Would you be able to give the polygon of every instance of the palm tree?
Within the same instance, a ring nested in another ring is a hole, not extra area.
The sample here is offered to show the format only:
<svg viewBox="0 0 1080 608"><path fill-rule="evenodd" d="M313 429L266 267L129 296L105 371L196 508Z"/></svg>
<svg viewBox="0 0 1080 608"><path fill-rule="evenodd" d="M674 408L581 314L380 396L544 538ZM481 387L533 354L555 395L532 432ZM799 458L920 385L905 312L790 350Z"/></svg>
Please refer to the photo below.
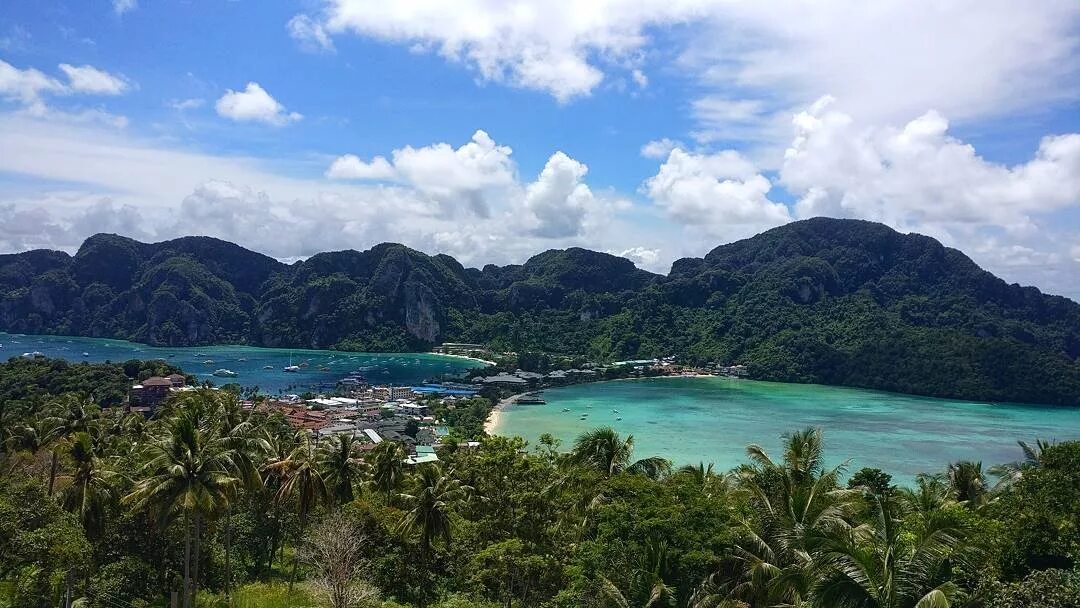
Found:
<svg viewBox="0 0 1080 608"><path fill-rule="evenodd" d="M404 475L404 461L407 456L398 442L384 441L376 448L372 465L372 483L377 489L385 494L387 504L390 504L394 493L400 485Z"/></svg>
<svg viewBox="0 0 1080 608"><path fill-rule="evenodd" d="M262 487L262 479L254 459L269 452L270 448L269 442L256 432L257 428L251 418L251 412L245 412L240 406L235 394L225 391L209 391L204 395L200 395L201 391L189 395L197 395L197 399L208 399L214 408L223 445L235 452L237 468L243 487L249 490L256 490ZM231 555L232 543L232 506L236 499L234 488L225 509L225 594L227 598L231 595L232 569Z"/></svg>
<svg viewBox="0 0 1080 608"><path fill-rule="evenodd" d="M961 461L949 465L947 472L949 484L955 495L957 500L971 508L976 509L984 505L989 498L989 488L983 471L981 462Z"/></svg>
<svg viewBox="0 0 1080 608"><path fill-rule="evenodd" d="M578 437L571 453L572 460L576 463L599 471L606 476L610 477L623 473L644 475L652 479L658 479L671 472L671 463L666 458L652 457L632 461L634 441L632 434L624 440L612 427L600 427L587 432Z"/></svg>
<svg viewBox="0 0 1080 608"><path fill-rule="evenodd" d="M146 462L140 469L140 478L131 492L122 501L135 507L155 512L163 526L180 515L184 518L185 540L184 587L184 608L192 607L197 591L200 535L204 519L219 513L227 506L234 491L241 483L243 473L239 455L220 435L203 402L192 399L186 408L179 409L163 421L164 433L148 443L145 449ZM194 536L194 561L191 555Z"/></svg>
<svg viewBox="0 0 1080 608"><path fill-rule="evenodd" d="M6 450L10 453L15 454L23 453L35 456L45 449L52 449L63 437L64 430L59 421L52 417L38 417L28 423L14 426L9 430L9 434L4 442ZM58 457L56 451L52 451L51 459L55 461ZM50 474L54 469L54 465L50 465Z"/></svg>
<svg viewBox="0 0 1080 608"><path fill-rule="evenodd" d="M366 463L356 455L357 444L351 435L342 434L332 438L324 444L320 452L319 465L322 470L329 491L339 505L347 504L353 501L355 497L354 488L354 481L358 479L366 468Z"/></svg>
<svg viewBox="0 0 1080 608"><path fill-rule="evenodd" d="M841 608L947 608L959 588L943 576L945 563L953 554L958 544L954 529L945 518L931 518L928 526L919 531L915 540L903 537L911 533L903 528L902 521L910 509L905 501L875 494L875 519L870 523L851 529L835 529L823 542L818 560L824 576L814 587L815 600L820 605Z"/></svg>
<svg viewBox="0 0 1080 608"><path fill-rule="evenodd" d="M1053 446L1054 442L1036 438L1035 443L1031 445L1023 441L1017 442L1023 452L1024 460L994 466L989 469L989 473L1000 478L998 486L1005 487L1011 485L1021 478L1024 470L1041 467L1042 455L1047 449Z"/></svg>
<svg viewBox="0 0 1080 608"><path fill-rule="evenodd" d="M87 432L78 432L72 439L68 448L68 455L74 466L69 485L62 491L62 500L65 509L78 515L87 535L93 539L100 531L100 522L106 503L116 497L114 482L117 476L95 452L93 441Z"/></svg>
<svg viewBox="0 0 1080 608"><path fill-rule="evenodd" d="M784 457L777 463L758 445L747 446L747 454L755 464L739 470L739 488L749 494L757 509L756 517L741 522L743 532L732 553L721 564L719 570L707 579L695 595L695 606L745 606L803 605L808 599L814 579L813 549L825 535L850 528L848 521L860 494L859 490L842 488L838 481L846 465L827 470L823 466L823 442L819 429L808 429L784 435Z"/></svg>
<svg viewBox="0 0 1080 608"><path fill-rule="evenodd" d="M421 570L426 574L430 556L435 541L441 539L446 545L451 541L452 522L450 514L454 507L466 497L471 488L462 484L454 478L452 470L444 474L439 466L430 463L419 466L414 482L413 494L404 494L400 497L407 510L399 525L399 532L417 537ZM424 608L428 586L423 584L420 593L420 608Z"/></svg>
<svg viewBox="0 0 1080 608"><path fill-rule="evenodd" d="M326 481L319 466L318 460L319 454L311 439L311 434L307 431L299 431L297 435L297 445L283 458L273 460L265 466L265 470L278 478L280 484L276 496L279 503L291 498L295 500L296 509L299 516L299 526L295 545L299 547L309 514L321 503L325 503L329 497ZM299 558L298 554L294 559L289 584L289 591L291 594L295 581Z"/></svg>
<svg viewBox="0 0 1080 608"><path fill-rule="evenodd" d="M640 604L641 608L673 608L676 603L676 596L674 590L658 579L649 589L649 595L643 604ZM611 581L601 576L601 592L606 600L617 608L631 608L631 603Z"/></svg>
<svg viewBox="0 0 1080 608"><path fill-rule="evenodd" d="M49 409L54 412L51 418L56 427L54 445L60 444L68 437L80 432L85 432L89 433L97 422L100 410L93 401L83 396L72 394L67 394L62 396L50 405ZM52 452L48 488L48 495L53 496L55 488L55 481L59 471L59 454L61 450L54 447Z"/></svg>

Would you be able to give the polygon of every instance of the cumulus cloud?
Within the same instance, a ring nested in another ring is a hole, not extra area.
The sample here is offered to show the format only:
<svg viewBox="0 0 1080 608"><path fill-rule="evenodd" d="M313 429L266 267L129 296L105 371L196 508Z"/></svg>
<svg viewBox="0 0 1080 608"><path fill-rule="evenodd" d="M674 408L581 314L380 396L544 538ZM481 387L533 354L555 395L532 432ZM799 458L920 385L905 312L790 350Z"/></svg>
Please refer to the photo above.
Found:
<svg viewBox="0 0 1080 608"><path fill-rule="evenodd" d="M322 23L306 15L300 14L290 19L286 26L290 36L305 50L315 52L333 52L335 48L332 40Z"/></svg>
<svg viewBox="0 0 1080 608"><path fill-rule="evenodd" d="M121 15L127 12L134 10L138 4L137 0L112 0L113 11L118 15Z"/></svg>
<svg viewBox="0 0 1080 608"><path fill-rule="evenodd" d="M673 149L684 147L682 143L668 138L661 138L663 139L649 141L641 147L640 152L641 156L652 159L662 159L667 157Z"/></svg>
<svg viewBox="0 0 1080 608"><path fill-rule="evenodd" d="M408 146L392 151L392 162L378 155L368 163L353 155L345 155L335 160L325 174L333 179L378 180L395 180L407 184L427 198L440 204L449 213L453 214L463 210L484 217L488 216L493 199L505 198L516 185L515 166L511 158L512 148L497 144L485 131L477 130L470 141L456 148L447 143L438 143L417 148Z"/></svg>
<svg viewBox="0 0 1080 608"><path fill-rule="evenodd" d="M324 175L330 179L353 180L390 180L396 178L398 174L392 165L383 156L376 156L369 162L362 161L359 157L351 154L346 154L334 160Z"/></svg>
<svg viewBox="0 0 1080 608"><path fill-rule="evenodd" d="M532 214L536 222L532 229L533 233L543 237L552 238L576 236L581 233L586 214L595 201L593 194L587 185L582 181L588 170L586 166L560 151L551 156L535 182L528 185L525 197L525 206Z"/></svg>
<svg viewBox="0 0 1080 608"><path fill-rule="evenodd" d="M0 96L7 100L21 103L27 106L42 106L41 96L46 93L66 93L66 87L58 80L48 76L34 68L19 69L0 59Z"/></svg>
<svg viewBox="0 0 1080 608"><path fill-rule="evenodd" d="M655 175L647 180L643 187L644 192L667 212L671 218L685 225L697 228L724 239L741 238L787 222L793 218L784 204L772 201L767 196L772 187L770 180L760 173L754 164L735 151L730 150L712 154L697 154L674 148Z"/></svg>
<svg viewBox="0 0 1080 608"><path fill-rule="evenodd" d="M131 88L130 84L124 77L114 75L89 65L75 66L65 63L59 65L60 70L68 77L70 89L75 92L102 95L117 95L122 94Z"/></svg>
<svg viewBox="0 0 1080 608"><path fill-rule="evenodd" d="M275 126L282 126L302 119L302 115L296 112L290 112L256 82L248 82L244 91L236 91L229 89L217 102L215 107L218 114L223 117L240 122L259 122Z"/></svg>
<svg viewBox="0 0 1080 608"><path fill-rule="evenodd" d="M0 59L0 99L18 103L32 114L39 116L57 113L47 105L45 100L47 96L91 95L119 95L129 90L132 86L129 81L121 76L117 76L89 65L75 66L68 64L60 64L59 69L68 78L66 83L34 68L18 68Z"/></svg>
<svg viewBox="0 0 1080 608"><path fill-rule="evenodd" d="M434 51L452 61L466 64L477 71L483 79L548 93L561 102L588 95L604 80L604 67L621 69L619 59L629 56L648 44L647 27L683 21L699 13L700 1L678 2L605 0L585 3L560 0L553 3L536 1L509 3L484 0L466 0L450 4L430 3L408 5L367 0L327 0L319 17L302 16L306 28L315 22L331 34L350 32L379 40L401 44L423 52ZM631 71L630 77L642 88L647 82L644 73Z"/></svg>
<svg viewBox="0 0 1080 608"><path fill-rule="evenodd" d="M643 89L647 87L649 83L649 80L647 76L642 70L638 69L633 69L631 72L631 76L636 85L640 88Z"/></svg>
<svg viewBox="0 0 1080 608"><path fill-rule="evenodd" d="M637 246L620 251L614 254L630 260L640 267L647 268L653 268L660 260L660 250Z"/></svg>
<svg viewBox="0 0 1080 608"><path fill-rule="evenodd" d="M949 135L949 122L942 114L930 110L901 127L862 127L852 116L836 108L832 98L825 98L794 117L795 138L786 153L779 177L785 188L801 197L795 207L799 216L825 215L858 217L880 221L901 227L949 226L959 224L1000 226L1015 231L1031 227L1038 215L1080 204L1080 133L1045 137L1032 160L1010 167L984 160L972 146Z"/></svg>

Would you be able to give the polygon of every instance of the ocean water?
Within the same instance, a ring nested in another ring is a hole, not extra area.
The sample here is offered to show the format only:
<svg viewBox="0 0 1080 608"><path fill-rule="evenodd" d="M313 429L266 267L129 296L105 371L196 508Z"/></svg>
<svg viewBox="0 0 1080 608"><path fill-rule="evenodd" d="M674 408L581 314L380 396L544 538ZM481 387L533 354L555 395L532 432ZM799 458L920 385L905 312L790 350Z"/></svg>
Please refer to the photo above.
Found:
<svg viewBox="0 0 1080 608"><path fill-rule="evenodd" d="M533 442L544 432L559 438L567 450L580 432L607 425L634 437L636 458L659 454L680 464L714 463L721 472L745 462L745 446L756 442L775 458L780 459L781 434L811 425L823 429L827 461L832 466L847 461L851 473L863 467L878 467L893 475L895 482L908 483L920 472L942 472L949 462L960 460L983 461L984 467L1023 458L1016 440L1032 441L1036 438L1063 440L1080 439L1080 408L971 402L928 398L858 389L704 377L625 380L571 386L545 390L546 405L513 405L501 413L495 433L502 435L519 435Z"/></svg>
<svg viewBox="0 0 1080 608"><path fill-rule="evenodd" d="M333 388L337 380L359 369L370 382L377 384L412 385L442 374L457 374L485 364L469 359L424 353L375 354L324 350L278 349L243 346L156 347L126 341L92 338L10 334L0 333L0 362L35 350L49 356L75 361L101 362L105 361L122 362L131 359L164 359L202 380L212 380L215 384L236 383L246 387L258 386L261 392L271 395ZM222 378L211 375L215 370L224 368L236 372L235 378ZM306 364L306 368L294 373L281 371L285 366Z"/></svg>

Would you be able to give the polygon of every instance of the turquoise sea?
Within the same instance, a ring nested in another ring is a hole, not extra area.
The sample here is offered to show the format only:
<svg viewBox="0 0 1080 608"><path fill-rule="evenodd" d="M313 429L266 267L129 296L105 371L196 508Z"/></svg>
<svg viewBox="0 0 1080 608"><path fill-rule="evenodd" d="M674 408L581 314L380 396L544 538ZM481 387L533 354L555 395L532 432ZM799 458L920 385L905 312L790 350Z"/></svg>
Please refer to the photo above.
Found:
<svg viewBox="0 0 1080 608"><path fill-rule="evenodd" d="M546 405L511 406L501 413L496 431L500 435L519 435L533 442L543 433L552 433L567 449L579 433L600 426L612 426L621 433L634 435L636 457L663 455L678 464L714 463L723 472L745 461L745 445L756 442L778 459L782 433L808 426L823 428L827 459L832 466L850 458L849 471L874 466L892 474L897 482L908 483L919 472L939 472L952 460L981 460L985 467L1022 458L1016 440L1053 439L1080 439L1080 408L971 402L927 398L859 389L704 377L625 380L569 386L545 391Z"/></svg>
<svg viewBox="0 0 1080 608"><path fill-rule="evenodd" d="M131 359L163 359L202 379L211 380L216 384L236 383L246 387L256 386L265 394L293 393L334 387L337 381L352 371L360 370L369 381L376 384L411 385L442 374L457 374L485 364L469 359L424 353L376 354L322 350L278 349L241 346L157 347L119 340L74 337L8 334L0 332L0 361L37 351L49 356L75 361L101 362L106 361L121 362ZM236 372L235 378L222 378L211 375L215 370L224 368ZM306 366L296 373L281 371L290 364Z"/></svg>

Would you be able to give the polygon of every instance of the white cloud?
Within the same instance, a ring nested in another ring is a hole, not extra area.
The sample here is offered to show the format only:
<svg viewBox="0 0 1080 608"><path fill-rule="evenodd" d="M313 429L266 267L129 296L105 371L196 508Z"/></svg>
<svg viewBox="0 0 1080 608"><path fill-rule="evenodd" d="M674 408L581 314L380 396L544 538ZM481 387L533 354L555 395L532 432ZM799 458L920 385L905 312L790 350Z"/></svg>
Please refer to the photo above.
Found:
<svg viewBox="0 0 1080 608"><path fill-rule="evenodd" d="M205 105L205 100L200 98L190 98L186 99L169 101L169 107L181 112L200 108Z"/></svg>
<svg viewBox="0 0 1080 608"><path fill-rule="evenodd" d="M582 181L588 170L586 166L560 151L551 156L535 182L528 185L525 196L525 206L531 213L536 222L531 231L538 236L550 238L570 237L581 234L586 214L596 201L593 194L587 185Z"/></svg>
<svg viewBox="0 0 1080 608"><path fill-rule="evenodd" d="M137 0L112 0L112 3L114 11L118 16L137 8L138 2Z"/></svg>
<svg viewBox="0 0 1080 608"><path fill-rule="evenodd" d="M771 201L767 196L773 185L752 163L732 149L715 154L694 154L678 149L673 150L656 174L644 183L644 192L665 210L672 219L684 225L707 233L726 241L751 236L766 229L791 221L791 216L784 204Z"/></svg>
<svg viewBox="0 0 1080 608"><path fill-rule="evenodd" d="M285 107L276 100L256 82L248 82L244 91L236 91L229 89L216 103L216 110L219 115L235 121L261 122L269 125L282 126L302 119L302 115L296 112L288 112Z"/></svg>
<svg viewBox="0 0 1080 608"><path fill-rule="evenodd" d="M649 268L655 267L660 260L660 250L643 247L639 246L635 246L614 254L630 260L640 267Z"/></svg>
<svg viewBox="0 0 1080 608"><path fill-rule="evenodd" d="M346 32L426 50L433 50L452 61L465 63L477 71L483 79L548 93L561 102L589 95L604 79L603 67L611 66L645 46L649 40L645 32L646 26L667 24L688 19L698 13L699 0L626 2L617 0L603 0L585 3L568 0L505 3L488 0L465 0L453 3L406 4L366 0L326 0L320 19L326 31L336 34ZM642 80L631 73L640 86L644 86Z"/></svg>
<svg viewBox="0 0 1080 608"><path fill-rule="evenodd" d="M0 60L0 97L18 102L28 106L42 106L41 96L46 93L65 93L66 89L63 83L33 68L20 69Z"/></svg>
<svg viewBox="0 0 1080 608"><path fill-rule="evenodd" d="M649 141L640 148L640 155L646 158L655 159L659 159L666 158L673 149L684 147L681 142L667 138Z"/></svg>
<svg viewBox="0 0 1080 608"><path fill-rule="evenodd" d="M508 198L516 185L515 166L511 158L512 150L508 146L498 145L485 131L477 130L470 141L456 148L444 142L416 148L408 146L392 151L392 162L378 155L370 162L365 162L353 155L345 155L335 160L326 173L327 177L338 179L378 180L396 180L408 185L428 199L439 204L449 215L464 211L483 217L488 217L493 200Z"/></svg>
<svg viewBox="0 0 1080 608"><path fill-rule="evenodd" d="M333 52L335 48L333 42L322 23L306 15L300 14L290 19L286 26L290 36L299 43L304 50L316 52Z"/></svg>
<svg viewBox="0 0 1080 608"><path fill-rule="evenodd" d="M790 111L830 92L848 101L856 117L872 121L893 120L934 108L963 120L1074 98L1080 93L1075 25L1080 7L1069 0L1022 3L1005 0L963 0L919 8L901 0L881 0L870 6L857 0L744 2L717 0L599 0L594 2L523 0L513 3L476 0L403 4L373 0L324 0L317 17L301 16L307 26L321 25L325 34L350 33L433 52L470 66L486 80L547 92L563 102L590 94L612 70L625 70L625 59L653 49L652 31L679 24L692 24L679 30L685 43L678 66L736 105L746 100L762 104L765 114Z"/></svg>
<svg viewBox="0 0 1080 608"><path fill-rule="evenodd" d="M852 116L835 108L831 98L825 98L794 118L795 138L785 155L779 178L788 190L801 197L796 206L799 216L823 215L852 216L886 222L892 226L944 230L957 224L1002 227L1016 232L1032 228L1039 215L1080 204L1080 133L1044 137L1033 160L1011 167L985 161L972 146L948 135L949 122L940 114L931 110L900 128L861 127Z"/></svg>
<svg viewBox="0 0 1080 608"><path fill-rule="evenodd" d="M647 87L649 83L649 80L646 74L640 69L633 69L631 72L631 76L636 85L640 88L643 89Z"/></svg>
<svg viewBox="0 0 1080 608"><path fill-rule="evenodd" d="M364 162L356 156L351 154L346 154L334 160L325 174L327 178L336 179L369 180L391 180L397 178L397 173L393 166L382 156L377 156L370 162Z"/></svg>
<svg viewBox="0 0 1080 608"><path fill-rule="evenodd" d="M78 66L62 63L58 67L68 77L70 89L75 92L102 95L119 95L129 90L131 86L125 78L114 75L89 65Z"/></svg>

